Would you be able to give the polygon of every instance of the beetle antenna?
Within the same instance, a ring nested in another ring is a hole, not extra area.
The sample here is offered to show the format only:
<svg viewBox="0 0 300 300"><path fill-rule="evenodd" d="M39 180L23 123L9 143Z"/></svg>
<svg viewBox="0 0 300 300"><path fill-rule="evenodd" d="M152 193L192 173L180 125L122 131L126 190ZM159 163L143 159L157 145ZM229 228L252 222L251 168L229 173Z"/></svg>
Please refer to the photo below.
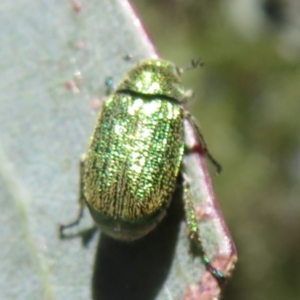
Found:
<svg viewBox="0 0 300 300"><path fill-rule="evenodd" d="M180 75L185 72L191 70L192 70L199 67L203 67L204 65L204 64L200 59L194 60L196 59L192 59L190 64L188 66L184 67L177 67L177 71L179 75Z"/></svg>

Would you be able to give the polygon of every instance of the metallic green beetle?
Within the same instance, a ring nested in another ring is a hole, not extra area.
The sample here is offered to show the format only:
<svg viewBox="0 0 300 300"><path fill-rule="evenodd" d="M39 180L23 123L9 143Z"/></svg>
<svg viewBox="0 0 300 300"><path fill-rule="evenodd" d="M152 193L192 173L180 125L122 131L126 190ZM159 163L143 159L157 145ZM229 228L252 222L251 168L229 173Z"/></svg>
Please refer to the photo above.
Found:
<svg viewBox="0 0 300 300"><path fill-rule="evenodd" d="M163 60L154 59L142 62L132 69L111 95L105 100L93 134L91 140L88 151L81 165L81 192L80 198L81 208L78 218L73 222L67 225L61 225L61 231L78 223L82 215L84 204L88 206L94 220L103 232L117 239L130 241L140 238L152 230L163 218L170 203L180 169L184 150L184 119L188 118L193 125L207 155L218 168L221 168L209 153L199 128L189 113L184 109L183 104L191 98L192 94L190 90L184 89L179 76L183 71L170 62ZM203 261L217 279L225 278L224 274L212 267L210 261L206 256L200 240L198 226L186 181L184 184L186 215L190 238L198 244L203 255ZM197 67L199 63L193 63L192 67Z"/></svg>

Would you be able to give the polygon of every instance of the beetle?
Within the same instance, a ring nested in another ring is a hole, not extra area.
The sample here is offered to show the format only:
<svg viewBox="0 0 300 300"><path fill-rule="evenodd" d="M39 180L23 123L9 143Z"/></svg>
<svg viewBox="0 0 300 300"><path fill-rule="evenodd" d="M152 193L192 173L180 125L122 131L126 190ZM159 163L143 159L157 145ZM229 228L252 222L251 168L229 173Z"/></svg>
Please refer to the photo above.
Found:
<svg viewBox="0 0 300 300"><path fill-rule="evenodd" d="M111 94L104 102L93 133L88 150L81 162L80 181L80 209L77 219L72 223L60 226L61 235L65 229L77 225L83 214L83 210L86 205L96 223L104 233L116 239L127 241L139 239L154 229L165 216L176 185L176 181L180 171L183 175L183 187L186 218L190 241L200 249L203 262L219 282L225 281L226 277L222 272L212 266L210 261L206 255L200 239L199 230L188 182L182 169L182 161L185 149L184 138L184 120L188 119L193 126L205 153L220 173L221 167L209 152L200 129L192 115L185 109L184 104L190 100L193 95L192 91L185 89L181 82L180 74L187 69L178 68L174 63L159 59L144 60L130 70L126 76ZM201 63L193 61L190 68L198 67ZM109 79L108 84L112 88L112 83Z"/></svg>

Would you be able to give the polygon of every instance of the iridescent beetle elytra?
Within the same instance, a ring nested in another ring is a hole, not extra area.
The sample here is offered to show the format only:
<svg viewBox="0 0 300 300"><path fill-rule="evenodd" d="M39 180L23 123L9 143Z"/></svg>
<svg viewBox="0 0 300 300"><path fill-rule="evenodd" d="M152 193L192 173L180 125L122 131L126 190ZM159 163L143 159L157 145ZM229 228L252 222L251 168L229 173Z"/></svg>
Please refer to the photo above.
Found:
<svg viewBox="0 0 300 300"><path fill-rule="evenodd" d="M81 163L81 176L80 211L77 219L72 223L60 226L60 234L68 227L76 225L82 217L84 206L87 205L94 220L104 233L114 238L128 241L140 238L150 232L165 215L173 194L179 172L185 173L181 168L184 151L184 120L188 118L198 135L199 141L208 157L220 172L220 166L210 154L198 125L190 114L183 106L192 96L192 92L184 88L179 77L184 70L177 67L169 61L155 59L144 61L131 69L115 90L104 102L87 152ZM211 265L211 261L207 258L201 242L198 226L187 180L184 180L184 198L186 214L186 221L191 242L198 247L202 254L202 259L206 266L219 282L225 281L226 276ZM193 62L191 67L195 67L200 64Z"/></svg>

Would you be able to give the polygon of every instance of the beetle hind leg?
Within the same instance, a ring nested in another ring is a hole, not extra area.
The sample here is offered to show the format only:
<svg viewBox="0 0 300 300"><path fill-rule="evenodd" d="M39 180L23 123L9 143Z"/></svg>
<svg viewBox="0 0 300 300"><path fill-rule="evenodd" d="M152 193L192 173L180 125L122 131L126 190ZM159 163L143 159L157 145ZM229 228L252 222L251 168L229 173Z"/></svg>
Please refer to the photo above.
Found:
<svg viewBox="0 0 300 300"><path fill-rule="evenodd" d="M215 278L218 282L220 286L226 282L227 278L225 274L216 268L212 266L211 260L208 257L203 246L202 241L200 237L200 232L196 216L194 205L192 201L192 197L187 177L183 173L183 196L185 209L187 228L188 226L188 235L191 242L191 247L192 253L200 255L202 260L205 265L207 269Z"/></svg>

